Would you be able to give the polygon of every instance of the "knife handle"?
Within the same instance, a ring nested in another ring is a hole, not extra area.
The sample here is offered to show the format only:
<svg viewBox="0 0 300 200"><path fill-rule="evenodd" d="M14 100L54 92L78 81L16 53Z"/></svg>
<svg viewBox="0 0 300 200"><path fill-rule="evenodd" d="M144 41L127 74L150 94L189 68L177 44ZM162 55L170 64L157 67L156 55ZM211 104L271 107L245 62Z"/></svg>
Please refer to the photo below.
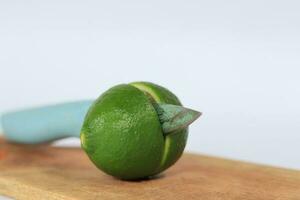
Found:
<svg viewBox="0 0 300 200"><path fill-rule="evenodd" d="M81 128L85 115L93 101L91 100L87 100L83 101L79 101L46 106L34 108L18 111L10 112L3 114L1 120L5 138L10 141L20 143L33 144L47 142L66 137L72 136L79 137Z"/></svg>

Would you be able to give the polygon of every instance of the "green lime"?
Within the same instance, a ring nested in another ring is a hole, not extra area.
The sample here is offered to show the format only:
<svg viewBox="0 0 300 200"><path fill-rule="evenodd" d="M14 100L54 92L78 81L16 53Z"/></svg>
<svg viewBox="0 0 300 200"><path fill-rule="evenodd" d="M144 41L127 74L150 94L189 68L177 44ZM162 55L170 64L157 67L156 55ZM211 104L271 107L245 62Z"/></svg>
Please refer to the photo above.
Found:
<svg viewBox="0 0 300 200"><path fill-rule="evenodd" d="M111 88L102 94L93 104L86 115L81 132L81 144L91 160L98 168L110 175L127 180L138 179L148 177L159 173L171 166L180 158L185 147L188 135L188 129L184 128L166 135L163 131L161 122L154 104L163 104L182 105L177 97L167 89L158 85L147 82L135 82L128 84L122 84Z"/></svg>

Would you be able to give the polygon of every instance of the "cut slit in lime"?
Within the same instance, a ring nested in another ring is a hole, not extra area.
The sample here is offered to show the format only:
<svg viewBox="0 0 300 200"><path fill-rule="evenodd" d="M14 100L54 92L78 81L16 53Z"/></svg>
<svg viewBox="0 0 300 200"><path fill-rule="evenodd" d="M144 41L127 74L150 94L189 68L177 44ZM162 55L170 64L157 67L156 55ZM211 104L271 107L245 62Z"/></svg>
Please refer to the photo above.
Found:
<svg viewBox="0 0 300 200"><path fill-rule="evenodd" d="M200 117L202 113L194 110L177 105L168 104L162 103L158 103L157 100L159 99L150 88L147 88L147 87L140 84L134 83L130 84L134 86L143 92L148 97L156 111L158 115L162 128L164 135L167 135L171 133L174 133L179 130L186 128L198 118Z"/></svg>
<svg viewBox="0 0 300 200"><path fill-rule="evenodd" d="M161 159L160 165L157 170L157 174L158 173L166 169L176 162L179 158L183 152L188 134L188 125L198 118L202 114L196 111L192 111L192 115L191 119L179 120L174 120L176 121L183 122L181 126L180 123L175 123L170 119L175 118L176 114L166 114L170 112L162 112L162 110L166 110L168 106L166 106L162 109L157 109L155 105L170 104L178 106L182 108L179 99L171 92L164 88L149 82L135 82L130 84L138 89L147 95L158 114L158 117L160 121L163 134L164 138L164 150ZM179 114L181 109L176 113ZM172 110L177 110L173 108ZM170 117L166 117L166 115Z"/></svg>

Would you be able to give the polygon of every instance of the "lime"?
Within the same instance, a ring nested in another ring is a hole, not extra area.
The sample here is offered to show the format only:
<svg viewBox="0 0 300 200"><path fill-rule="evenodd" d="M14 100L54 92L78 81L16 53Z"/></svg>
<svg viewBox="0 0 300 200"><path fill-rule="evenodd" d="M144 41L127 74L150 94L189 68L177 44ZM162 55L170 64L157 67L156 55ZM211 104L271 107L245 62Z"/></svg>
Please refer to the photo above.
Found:
<svg viewBox="0 0 300 200"><path fill-rule="evenodd" d="M158 85L147 82L133 82L135 83L116 85L105 92L92 104L87 113L81 131L81 146L86 152L93 163L100 169L108 174L122 179L129 180L144 178L158 174L172 165L180 158L185 147L188 135L188 128L183 128L175 131L171 134L164 134L161 122L156 109L153 103L160 103L176 105L181 105L179 99L171 92L167 89Z"/></svg>

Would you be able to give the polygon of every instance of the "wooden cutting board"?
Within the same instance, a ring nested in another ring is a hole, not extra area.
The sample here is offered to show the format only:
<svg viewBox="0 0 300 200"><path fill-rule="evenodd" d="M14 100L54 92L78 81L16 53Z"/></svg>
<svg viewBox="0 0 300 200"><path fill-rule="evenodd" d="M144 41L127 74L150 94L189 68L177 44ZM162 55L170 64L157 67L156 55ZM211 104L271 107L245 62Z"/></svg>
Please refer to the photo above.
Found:
<svg viewBox="0 0 300 200"><path fill-rule="evenodd" d="M160 176L154 179L135 182L129 182L118 180L104 174L94 167L82 150L78 148L56 148L48 145L32 146L9 144L2 139L0 142L0 194L22 200L59 199L68 200L66 199L94 200L99 199L104 200L109 199L136 200L151 199L172 200L187 199L218 200L300 200L300 171L290 170L271 167L193 154L184 154L180 161Z"/></svg>

